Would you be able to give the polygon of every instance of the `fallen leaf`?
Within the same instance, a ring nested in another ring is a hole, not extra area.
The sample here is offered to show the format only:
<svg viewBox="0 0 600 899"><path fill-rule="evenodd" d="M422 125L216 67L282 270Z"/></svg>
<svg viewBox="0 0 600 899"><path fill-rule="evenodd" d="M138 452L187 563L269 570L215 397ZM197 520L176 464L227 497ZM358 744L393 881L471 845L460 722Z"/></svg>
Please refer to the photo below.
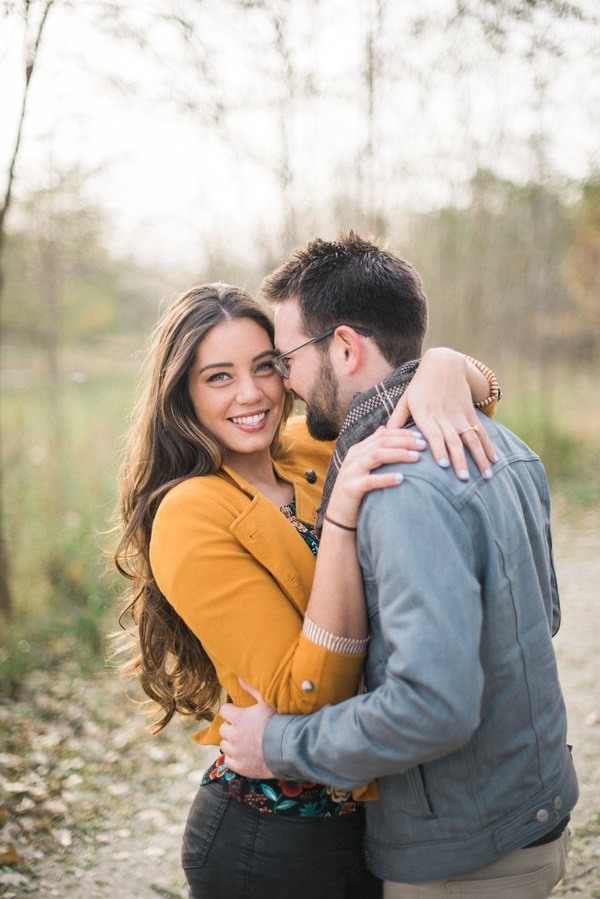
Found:
<svg viewBox="0 0 600 899"><path fill-rule="evenodd" d="M44 805L44 812L52 817L63 817L67 812L67 806L65 802L60 799L50 799Z"/></svg>
<svg viewBox="0 0 600 899"><path fill-rule="evenodd" d="M71 832L65 829L58 830L56 829L51 831L53 836L59 844L63 847L69 847L72 843L73 838Z"/></svg>
<svg viewBox="0 0 600 899"><path fill-rule="evenodd" d="M68 789L78 786L83 782L83 778L81 775L73 773L64 781L64 786Z"/></svg>
<svg viewBox="0 0 600 899"><path fill-rule="evenodd" d="M5 887L20 887L30 883L30 878L24 874L19 872L6 870L0 874L0 886ZM6 893L7 896L16 896L22 894L10 893ZM1 895L5 895L4 890Z"/></svg>
<svg viewBox="0 0 600 899"><path fill-rule="evenodd" d="M29 788L26 784L19 782L14 782L10 783L6 783L2 786L6 792L13 793L25 793L29 792Z"/></svg>
<svg viewBox="0 0 600 899"><path fill-rule="evenodd" d="M14 847L9 847L8 849L0 851L0 865L13 866L21 865L26 863L26 859L15 850Z"/></svg>
<svg viewBox="0 0 600 899"><path fill-rule="evenodd" d="M21 800L20 804L14 810L19 814L30 811L36 807L36 803L32 799L25 795Z"/></svg>
<svg viewBox="0 0 600 899"><path fill-rule="evenodd" d="M123 796L127 794L131 791L131 786L126 783L116 783L108 786L107 791L110 795L118 797L119 796Z"/></svg>

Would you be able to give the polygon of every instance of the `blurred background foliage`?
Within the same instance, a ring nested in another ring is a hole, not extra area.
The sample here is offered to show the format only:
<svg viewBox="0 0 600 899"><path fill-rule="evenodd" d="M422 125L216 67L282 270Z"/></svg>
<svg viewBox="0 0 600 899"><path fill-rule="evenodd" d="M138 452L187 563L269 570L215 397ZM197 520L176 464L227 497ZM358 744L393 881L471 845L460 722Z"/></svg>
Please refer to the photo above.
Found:
<svg viewBox="0 0 600 899"><path fill-rule="evenodd" d="M21 139L28 141L26 99L32 77L44 79L44 61L37 58L52 15L75 14L73 4L40 2L0 4L0 24L18 19L26 37L22 82L9 87L23 98L23 128L15 144L2 215L1 278L1 496L4 594L0 607L0 690L17 691L27 671L72 659L82 668L103 664L106 632L116 627L114 592L122 589L107 562L119 454L147 337L165 303L193 283L221 279L256 290L263 276L294 246L316 234L333 235L341 226L384 236L419 268L431 301L429 345L446 344L476 356L494 368L506 393L497 416L540 453L550 476L555 502L567 516L600 504L598 376L600 357L600 171L592 160L578 179L561 172L543 113L552 83L578 28L598 47L598 22L585 4L532 0L478 0L426 3L417 16L393 23L394 5L380 0L350 3L356 19L353 43L357 63L335 87L301 39L340 22L337 0L175 1L164 11L145 4L89 2L78 10L107 42L129 54L139 53L164 76L166 90L159 103L193 119L203 139L218 144L238 186L240 166L251 189L264 184L264 211L245 221L230 220L230 231L211 219L189 229L195 264L155 253L151 260L121 238L114 211L93 188L95 175L80 161L58 162L51 153L41 171L19 170ZM515 57L534 73L529 125L519 139L495 134L484 143L472 134L473 118L465 114L460 171L441 135L434 168L404 157L403 145L418 133L407 128L394 101L402 85L416 88L426 130L435 127L436 110L424 121L430 78L444 76L449 97L459 105L478 91L478 67ZM311 156L311 141L298 154L298 135L317 140L324 119L345 104L343 161L334 153ZM252 79L226 81L211 52L229 27L234 48L252 61ZM97 85L98 94L140 90L120 79ZM201 145L191 184L209 177ZM523 176L512 175L505 159L521 154ZM393 63L399 40L406 49L400 69ZM420 48L429 49L423 69L414 62ZM431 194L432 170L439 189Z"/></svg>

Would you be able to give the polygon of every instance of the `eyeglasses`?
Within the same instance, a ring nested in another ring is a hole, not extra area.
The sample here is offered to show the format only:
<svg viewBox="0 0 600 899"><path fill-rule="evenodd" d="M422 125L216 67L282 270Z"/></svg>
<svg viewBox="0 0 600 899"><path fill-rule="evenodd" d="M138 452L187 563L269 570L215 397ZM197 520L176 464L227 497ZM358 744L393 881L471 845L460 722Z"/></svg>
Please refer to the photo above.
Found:
<svg viewBox="0 0 600 899"><path fill-rule="evenodd" d="M291 371L287 362L287 358L302 348L310 344L318 342L333 334L337 328L341 326L339 324L318 334L295 348L277 356L270 361L271 366L285 379L289 379ZM363 336L369 337L372 336L372 332L362 327L349 325L354 331Z"/></svg>

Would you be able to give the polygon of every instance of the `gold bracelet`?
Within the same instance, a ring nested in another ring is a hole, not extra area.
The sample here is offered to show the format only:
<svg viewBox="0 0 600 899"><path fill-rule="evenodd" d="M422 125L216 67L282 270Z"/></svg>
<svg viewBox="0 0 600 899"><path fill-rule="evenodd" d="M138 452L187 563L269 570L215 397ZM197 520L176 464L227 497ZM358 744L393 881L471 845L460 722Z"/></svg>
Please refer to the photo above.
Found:
<svg viewBox="0 0 600 899"><path fill-rule="evenodd" d="M502 397L502 392L499 386L497 378L494 372L483 363L471 356L466 356L467 361L471 362L486 378L490 386L490 395L484 400L474 403L474 408L481 410L485 408L495 401L499 401Z"/></svg>
<svg viewBox="0 0 600 899"><path fill-rule="evenodd" d="M351 532L356 532L358 527L351 527L336 521L331 518L326 514L324 514L324 520L344 530Z"/></svg>

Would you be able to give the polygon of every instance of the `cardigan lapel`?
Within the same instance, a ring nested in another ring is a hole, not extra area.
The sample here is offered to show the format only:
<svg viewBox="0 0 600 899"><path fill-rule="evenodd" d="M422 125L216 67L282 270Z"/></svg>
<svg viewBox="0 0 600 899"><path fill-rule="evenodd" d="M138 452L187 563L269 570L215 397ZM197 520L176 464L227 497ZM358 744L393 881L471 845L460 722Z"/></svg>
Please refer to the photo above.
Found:
<svg viewBox="0 0 600 899"><path fill-rule="evenodd" d="M282 526L283 514L272 502L230 468L224 467L222 471L249 497L249 503L230 526L230 531L251 555L266 568L298 611L303 615L306 609L314 574L315 559L306 543L289 522Z"/></svg>

